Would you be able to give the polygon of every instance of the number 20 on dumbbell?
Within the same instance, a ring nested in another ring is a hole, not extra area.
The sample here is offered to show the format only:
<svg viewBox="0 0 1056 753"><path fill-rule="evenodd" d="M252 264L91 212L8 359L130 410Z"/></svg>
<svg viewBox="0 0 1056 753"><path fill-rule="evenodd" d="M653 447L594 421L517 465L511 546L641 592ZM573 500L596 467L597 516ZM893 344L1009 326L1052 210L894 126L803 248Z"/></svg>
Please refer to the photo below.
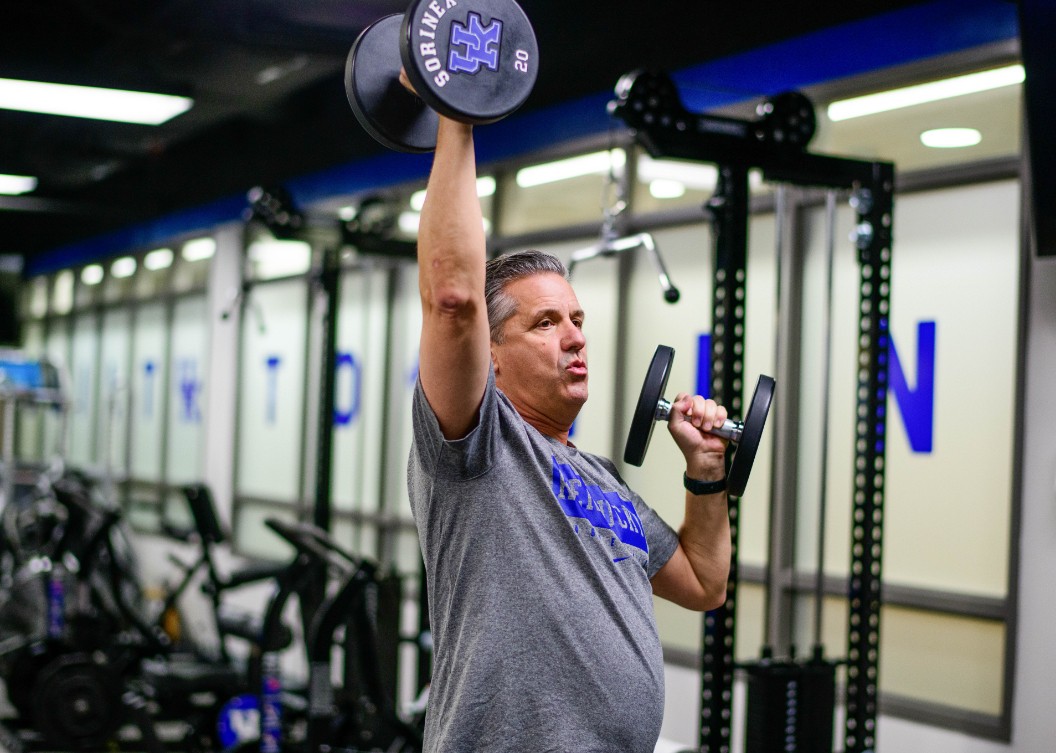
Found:
<svg viewBox="0 0 1056 753"><path fill-rule="evenodd" d="M533 28L521 8L512 0L415 0L405 13L383 17L363 30L351 48L345 68L345 91L354 114L367 132L386 147L403 152L427 152L435 149L438 114L475 126L495 122L517 110L529 96L538 72L538 50ZM401 66L419 97L412 95L398 82Z"/></svg>

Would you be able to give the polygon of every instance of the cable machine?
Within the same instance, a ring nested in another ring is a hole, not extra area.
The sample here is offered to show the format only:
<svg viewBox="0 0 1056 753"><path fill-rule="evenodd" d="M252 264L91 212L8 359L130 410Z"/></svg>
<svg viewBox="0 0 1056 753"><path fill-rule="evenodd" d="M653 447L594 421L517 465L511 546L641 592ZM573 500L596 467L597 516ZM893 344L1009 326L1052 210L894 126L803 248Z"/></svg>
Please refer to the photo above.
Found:
<svg viewBox="0 0 1056 753"><path fill-rule="evenodd" d="M809 659L775 658L767 645L759 661L745 666L748 676L748 730L745 742L746 753L777 751L832 752L836 664L846 663L844 750L853 753L874 750L877 714L886 402L894 164L871 162L809 153L806 149L816 129L813 105L804 95L790 91L765 100L757 109L758 120L749 121L687 112L672 79L664 73L637 71L621 77L608 112L624 121L650 156L716 164L719 177L714 195L703 206L715 238L711 392L736 415L743 412L743 363L749 207L749 170L759 168L766 180L798 186L829 189L830 246L835 190L849 191L856 214L855 242L859 267L858 358L851 566L848 588L849 612L846 659L835 661L825 658L820 644L823 550L819 547L814 649ZM699 744L700 753L727 753L731 750L738 570L738 498L730 497L729 508L733 549L726 604L704 616ZM794 466L791 449L794 438L781 432L793 410L779 401L776 470ZM774 590L772 544L767 577L767 611Z"/></svg>

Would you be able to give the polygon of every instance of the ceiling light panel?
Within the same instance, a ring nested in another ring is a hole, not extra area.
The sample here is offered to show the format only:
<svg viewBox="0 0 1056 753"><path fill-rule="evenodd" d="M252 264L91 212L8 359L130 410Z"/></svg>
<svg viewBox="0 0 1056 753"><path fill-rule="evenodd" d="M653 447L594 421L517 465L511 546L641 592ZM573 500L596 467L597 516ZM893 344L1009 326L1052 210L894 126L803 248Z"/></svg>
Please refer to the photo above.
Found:
<svg viewBox="0 0 1056 753"><path fill-rule="evenodd" d="M589 175L599 175L622 170L626 160L625 152L620 149L610 151L596 152L523 168L516 173L516 184L522 188L527 188Z"/></svg>
<svg viewBox="0 0 1056 753"><path fill-rule="evenodd" d="M899 109L1020 84L1024 81L1025 75L1023 66L1019 64L988 70L842 100L831 103L827 109L828 118L835 122Z"/></svg>
<svg viewBox="0 0 1056 753"><path fill-rule="evenodd" d="M0 109L149 125L159 125L187 111L194 104L190 98L161 94L0 78Z"/></svg>
<svg viewBox="0 0 1056 753"><path fill-rule="evenodd" d="M5 174L0 174L0 194L9 195L18 195L30 192L36 189L38 182L37 177Z"/></svg>

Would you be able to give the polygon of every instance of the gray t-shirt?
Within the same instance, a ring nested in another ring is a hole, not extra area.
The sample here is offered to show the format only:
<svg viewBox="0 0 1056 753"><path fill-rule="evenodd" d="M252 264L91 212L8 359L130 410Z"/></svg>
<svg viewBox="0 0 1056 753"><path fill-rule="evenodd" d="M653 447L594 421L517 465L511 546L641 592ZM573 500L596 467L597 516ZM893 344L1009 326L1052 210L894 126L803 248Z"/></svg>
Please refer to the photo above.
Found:
<svg viewBox="0 0 1056 753"><path fill-rule="evenodd" d="M408 467L410 498L428 573L428 596L434 643L434 667L426 728L426 753L508 752L513 753L653 753L662 720L664 685L662 653L654 618L650 579L678 548L677 534L624 483L611 461L575 449L546 436L525 422L495 385L493 372L489 377L477 427L461 440L445 441L419 382L413 400L414 441Z"/></svg>

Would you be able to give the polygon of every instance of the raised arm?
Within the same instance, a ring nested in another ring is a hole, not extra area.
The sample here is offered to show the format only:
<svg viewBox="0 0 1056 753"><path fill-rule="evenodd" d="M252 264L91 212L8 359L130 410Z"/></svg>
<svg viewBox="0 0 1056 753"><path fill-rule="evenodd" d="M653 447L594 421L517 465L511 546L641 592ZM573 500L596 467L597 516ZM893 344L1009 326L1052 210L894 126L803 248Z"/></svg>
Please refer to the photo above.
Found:
<svg viewBox="0 0 1056 753"><path fill-rule="evenodd" d="M419 374L426 397L446 439L460 438L475 426L487 379L490 356L489 332L484 292L486 245L481 209L476 189L476 169L472 127L441 117L433 166L421 215L418 242L419 286L423 311Z"/></svg>

